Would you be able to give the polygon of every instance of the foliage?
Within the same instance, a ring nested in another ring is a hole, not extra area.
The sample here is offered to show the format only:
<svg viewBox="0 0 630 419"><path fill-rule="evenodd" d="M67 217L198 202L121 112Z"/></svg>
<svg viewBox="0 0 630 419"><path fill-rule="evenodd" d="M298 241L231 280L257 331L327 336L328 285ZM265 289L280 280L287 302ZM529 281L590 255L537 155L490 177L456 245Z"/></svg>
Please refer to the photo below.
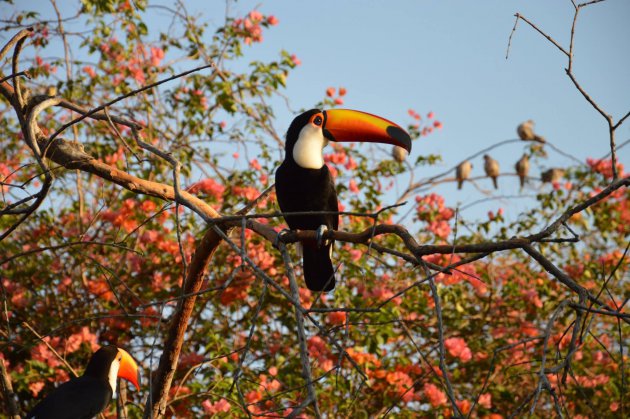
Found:
<svg viewBox="0 0 630 419"><path fill-rule="evenodd" d="M63 98L91 108L188 68L213 62L217 67L129 96L108 109L110 114L129 117L143 126L141 140L170 153L182 163L183 186L225 215L234 214L272 184L273 174L282 157L282 135L275 130L270 98L281 95L291 71L301 63L293 52L281 51L275 61L249 61L248 53L279 20L256 10L212 25L182 10L169 10L174 25L167 28L151 23L149 1L82 0L80 13L71 20L85 26L84 32L63 32L58 22L16 6L11 28L35 25L36 31L25 45L32 79L23 81L34 96L53 86ZM197 241L207 228L198 215L177 205L130 191L94 175L52 164L53 187L45 203L0 244L0 281L4 305L1 351L22 408L27 409L70 374L52 349L80 372L96 345L113 343L126 348L143 364L145 378L154 369ZM539 383L543 356L550 367L571 356L570 368L545 373L565 411L571 417L609 415L629 406L623 375L629 359L620 349L629 327L615 316L587 314L562 304L586 304L520 249L496 252L436 277L444 324L445 361L460 412L495 418L504 417L526 402ZM334 251L341 278L333 294L317 296L302 287L298 293L305 308L340 308L308 314L321 328L307 322L307 344L320 413L328 416L371 417L391 412L401 417L452 415L439 362L439 328L436 305L422 269L391 252L410 253L396 235L379 235L373 242L392 251L382 254L361 244L338 242ZM287 268L274 244L250 229L236 229L230 235L242 252L221 245L207 269L171 391L169 413L178 416L245 416L244 408L253 414L288 415L306 396L293 308L279 291L266 285L243 259L244 254L288 291ZM508 221L501 210L482 220L465 219L441 196L437 181L412 195L413 219L404 216L405 207L385 210L376 221L389 225L402 218L418 243L439 244L495 242L539 232L567 209L601 192L612 179L609 159L595 159L568 169L564 181L542 185L530 209ZM537 249L576 282L615 308L627 301L630 288L626 248L630 215L628 190L621 188L573 217L557 236L579 235L580 242L538 243ZM412 172L435 165L440 156L414 156L415 165L393 161L384 147L333 146L324 157L335 177L342 210L356 214L342 216L341 229L358 232L371 227L376 220L355 213L374 213L389 204ZM62 133L101 161L145 180L173 184L169 163L139 148L126 125L84 120ZM38 191L43 179L9 103L3 100L0 170L3 208ZM429 140L431 131L443 127L431 113L424 118L410 109L408 127L416 143ZM78 114L55 108L39 119L49 135ZM130 417L140 417L149 387L128 392ZM347 93L343 88L329 88L317 107L338 107ZM432 254L425 261L444 266L462 261L467 254ZM255 205L254 213L275 213L278 209L273 191ZM47 48L64 38L74 52L54 59ZM545 417L555 410L549 393L535 406L535 415ZM5 214L0 219L0 231L6 231L20 216ZM281 217L257 219L279 230L285 225ZM576 318L588 326L571 344ZM524 142L524 150L533 155L541 150ZM344 358L333 341L338 342L355 364ZM298 265L294 247L289 245L291 259ZM40 342L27 325L46 337Z"/></svg>

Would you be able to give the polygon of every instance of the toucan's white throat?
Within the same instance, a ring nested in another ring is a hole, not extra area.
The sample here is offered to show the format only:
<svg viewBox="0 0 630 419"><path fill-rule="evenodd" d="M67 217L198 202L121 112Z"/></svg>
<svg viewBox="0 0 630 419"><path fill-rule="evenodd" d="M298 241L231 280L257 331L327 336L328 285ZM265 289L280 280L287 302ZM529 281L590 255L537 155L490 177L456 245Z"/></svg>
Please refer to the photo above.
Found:
<svg viewBox="0 0 630 419"><path fill-rule="evenodd" d="M307 169L318 169L322 168L324 164L323 153L323 148L328 144L328 140L324 136L321 127L309 123L301 130L292 152L294 161L301 167Z"/></svg>
<svg viewBox="0 0 630 419"><path fill-rule="evenodd" d="M120 357L118 354L114 360L113 360L109 370L108 376L108 380L109 384L112 389L112 393L114 394L116 393L117 383L118 372L120 367Z"/></svg>

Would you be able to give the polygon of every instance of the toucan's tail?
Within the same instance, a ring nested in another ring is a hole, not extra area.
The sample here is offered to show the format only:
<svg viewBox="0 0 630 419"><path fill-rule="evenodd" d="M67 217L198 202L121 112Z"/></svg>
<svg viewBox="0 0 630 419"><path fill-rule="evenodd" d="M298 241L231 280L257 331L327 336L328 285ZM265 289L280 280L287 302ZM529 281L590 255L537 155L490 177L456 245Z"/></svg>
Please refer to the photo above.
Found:
<svg viewBox="0 0 630 419"><path fill-rule="evenodd" d="M319 247L305 243L303 250L303 269L306 285L310 291L332 291L335 287L335 281L334 270L330 255L332 248L332 243Z"/></svg>

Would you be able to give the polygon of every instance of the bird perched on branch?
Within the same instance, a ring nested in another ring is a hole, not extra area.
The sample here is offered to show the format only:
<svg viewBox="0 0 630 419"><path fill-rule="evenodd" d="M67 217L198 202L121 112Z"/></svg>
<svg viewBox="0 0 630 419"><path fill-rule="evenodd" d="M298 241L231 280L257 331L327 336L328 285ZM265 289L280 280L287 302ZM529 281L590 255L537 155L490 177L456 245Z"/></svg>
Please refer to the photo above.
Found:
<svg viewBox="0 0 630 419"><path fill-rule="evenodd" d="M396 161L400 163L404 162L407 157L409 153L408 152L405 148L397 146L393 146L392 149L392 156Z"/></svg>
<svg viewBox="0 0 630 419"><path fill-rule="evenodd" d="M82 376L74 378L62 384L39 403L26 415L26 419L87 419L92 418L105 410L116 390L117 381L118 377L128 380L138 389L139 383L138 366L132 357L124 350L112 345L102 347L93 354Z"/></svg>
<svg viewBox="0 0 630 419"><path fill-rule="evenodd" d="M518 174L520 182L520 186L521 190L523 189L526 179L529 173L530 166L529 159L527 154L523 154L523 156L516 162L515 167L516 173Z"/></svg>
<svg viewBox="0 0 630 419"><path fill-rule="evenodd" d="M534 128L535 124L533 120L530 119L520 124L517 128L517 132L521 140L526 141L535 141L544 144L546 141L544 137L538 135L534 132Z"/></svg>
<svg viewBox="0 0 630 419"><path fill-rule="evenodd" d="M486 175L492 179L493 183L495 189L498 189L498 181L497 179L499 175L500 171L499 163L488 155L487 154L483 156L484 158L484 168Z"/></svg>
<svg viewBox="0 0 630 419"><path fill-rule="evenodd" d="M465 160L456 167L456 177L458 184L458 190L461 190L463 184L465 180L469 178L473 166L469 160Z"/></svg>
<svg viewBox="0 0 630 419"><path fill-rule="evenodd" d="M408 153L411 149L411 137L401 127L383 118L359 111L337 109L321 111L315 108L296 117L292 122L286 134L285 157L283 162L276 171L275 185L278 202L288 226L293 230L317 230L317 240L302 243L303 270L306 284L309 289L315 291L331 291L335 285L335 277L331 257L333 242L322 240L326 231L338 229L339 214L317 214L291 215L287 213L319 211L336 212L338 208L337 195L329 169L324 162L323 149L330 141L356 141L386 143L404 148Z"/></svg>
<svg viewBox="0 0 630 419"><path fill-rule="evenodd" d="M552 183L560 182L563 178L565 173L565 170L560 168L551 168L553 169L549 169L541 174L541 178L543 182Z"/></svg>

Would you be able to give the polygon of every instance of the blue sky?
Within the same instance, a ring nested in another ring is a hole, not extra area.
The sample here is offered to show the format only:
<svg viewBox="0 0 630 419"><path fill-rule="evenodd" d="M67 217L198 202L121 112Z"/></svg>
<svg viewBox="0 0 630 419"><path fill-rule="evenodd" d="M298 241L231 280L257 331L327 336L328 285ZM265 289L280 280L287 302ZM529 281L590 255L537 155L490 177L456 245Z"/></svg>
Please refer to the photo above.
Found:
<svg viewBox="0 0 630 419"><path fill-rule="evenodd" d="M444 157L440 167L421 169L420 177L435 175L481 149L503 140L516 138L515 129L518 123L531 118L537 122L537 131L558 147L584 160L588 156L600 157L609 151L607 123L584 99L565 74L567 59L562 53L522 21L512 41L509 59L505 58L508 39L514 23L514 13L520 12L568 49L573 10L570 0L402 1L349 0L291 1L243 1L229 4L233 15L243 15L254 9L277 16L280 24L264 32L264 42L245 48L246 59L277 59L280 48L296 54L303 63L289 77L286 93L292 110L309 107L320 99L328 86L348 88L344 106L379 114L402 124L411 121L406 111L411 107L423 115L432 110L444 124L443 130L414 143L413 159L419 154L438 153ZM578 20L575 42L574 72L582 85L603 108L617 119L630 110L630 55L627 51L630 38L630 3L626 0L608 0L583 9ZM223 20L225 5L223 1L185 0L190 14L201 14L218 24ZM441 184L434 191L445 196L449 205L465 204L480 198L480 193L470 186L458 192L453 184ZM505 146L491 153L506 171L513 171L514 162L522 155L523 143ZM284 131L294 116L281 99L274 103L279 133ZM502 206L514 214L528 204L517 201L501 201L481 208L482 212ZM500 194L511 195L518 191L516 178L500 179ZM550 159L543 163L546 167L567 166L571 161L551 151ZM37 0L34 7L48 17L53 13L49 1ZM617 132L618 144L630 138L629 119ZM629 170L630 150L630 146L620 151L619 159ZM482 174L483 161L480 157L474 161L474 174ZM536 193L537 183L525 193ZM532 168L532 176L538 175L538 168ZM488 189L489 181L479 185Z"/></svg>
<svg viewBox="0 0 630 419"><path fill-rule="evenodd" d="M535 119L537 130L556 146L584 160L588 156L600 157L608 152L608 128L603 118L585 101L565 73L567 59L559 50L521 21L513 38L509 59L505 58L508 39L514 24L514 13L519 12L538 25L568 50L573 7L570 1L525 0L521 1L389 1L359 0L337 1L324 0L316 2L278 2L240 1L232 6L232 11L243 14L255 8L278 17L281 24L265 32L265 42L249 47L249 57L273 58L281 48L297 55L303 63L289 77L287 93L293 109L308 107L320 98L328 86L345 86L348 90L344 106L380 114L400 123L408 122L407 109L412 108L424 115L431 109L444 124L442 130L414 144L414 153L441 153L444 159L443 167L428 169L420 174L429 176L447 168L480 149L506 139L516 138L515 128L521 121ZM630 38L630 1L609 0L581 10L578 20L575 41L574 72L582 85L602 107L617 119L630 110L630 56L627 52ZM466 203L479 198L479 192L470 187L458 193L453 185L441 185L436 191L446 195L448 201ZM524 147L519 143L493 151L492 155L510 172ZM283 131L293 117L282 101L277 101L278 130ZM568 165L571 161L550 151L548 167ZM516 193L516 179L501 180L503 195ZM630 120L616 132L618 144L630 138ZM630 146L619 153L628 170L630 152ZM185 2L191 11L199 10L198 2ZM475 160L475 172L481 173L483 161Z"/></svg>

